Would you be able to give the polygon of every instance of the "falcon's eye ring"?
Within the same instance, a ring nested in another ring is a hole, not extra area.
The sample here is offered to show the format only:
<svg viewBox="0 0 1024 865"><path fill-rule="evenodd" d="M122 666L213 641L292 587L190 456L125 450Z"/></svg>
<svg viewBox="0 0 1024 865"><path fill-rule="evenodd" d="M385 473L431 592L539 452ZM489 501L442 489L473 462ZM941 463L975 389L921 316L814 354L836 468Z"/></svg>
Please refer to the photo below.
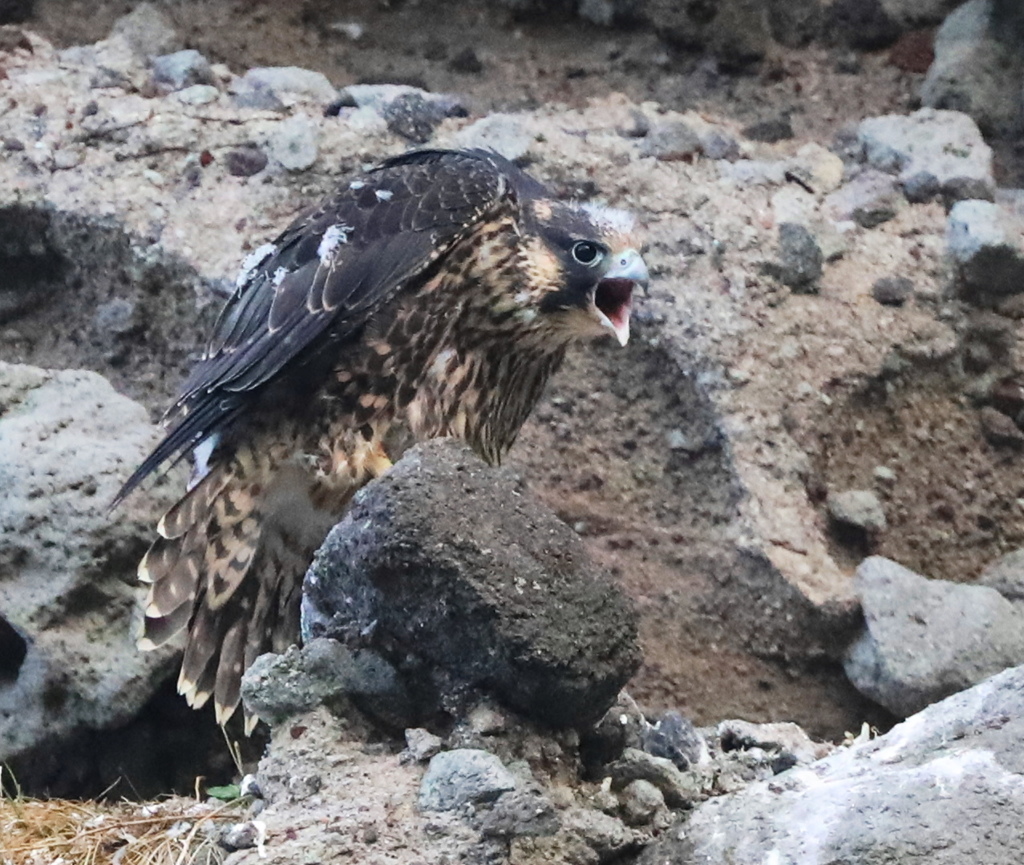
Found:
<svg viewBox="0 0 1024 865"><path fill-rule="evenodd" d="M588 241L578 241L573 246L571 251L574 259L579 263L590 267L595 266L601 262L605 254L603 249L598 244Z"/></svg>

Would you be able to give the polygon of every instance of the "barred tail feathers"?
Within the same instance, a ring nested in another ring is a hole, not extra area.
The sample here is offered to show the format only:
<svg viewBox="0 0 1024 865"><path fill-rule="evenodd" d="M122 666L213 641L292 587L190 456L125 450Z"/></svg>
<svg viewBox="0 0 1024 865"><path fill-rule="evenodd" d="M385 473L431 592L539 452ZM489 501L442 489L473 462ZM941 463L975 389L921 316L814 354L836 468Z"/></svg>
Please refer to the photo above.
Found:
<svg viewBox="0 0 1024 865"><path fill-rule="evenodd" d="M310 499L310 477L294 467L274 466L269 458L255 458L248 449L212 471L169 510L159 524L159 536L139 566L140 579L151 584L146 606L141 648L154 648L187 627L188 636L177 687L192 708L201 708L212 696L218 723L225 724L239 706L241 676L259 655L269 651L282 652L299 638L299 596L304 575L314 552L341 511L341 500L332 501L328 511L316 509ZM245 731L250 732L257 719L247 713Z"/></svg>

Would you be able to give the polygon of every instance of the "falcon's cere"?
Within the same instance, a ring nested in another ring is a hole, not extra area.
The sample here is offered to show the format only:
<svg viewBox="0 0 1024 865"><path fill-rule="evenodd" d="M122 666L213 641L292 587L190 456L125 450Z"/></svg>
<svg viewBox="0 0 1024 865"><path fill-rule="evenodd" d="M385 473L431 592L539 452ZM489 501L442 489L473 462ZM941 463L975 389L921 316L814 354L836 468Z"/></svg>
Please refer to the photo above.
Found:
<svg viewBox="0 0 1024 865"><path fill-rule="evenodd" d="M225 723L238 706L241 675L260 653L283 650L298 639L301 582L314 553L359 487L387 470L411 442L439 436L463 438L486 462L501 460L572 342L605 333L627 343L633 290L648 279L630 215L610 208L563 203L512 163L490 152L423 150L392 158L342 188L245 261L235 292L221 313L205 351L166 417L170 432L125 484L118 501L165 462L192 449L195 467L188 491L159 522L157 537L139 567L140 578L150 585L140 646L155 647L186 627L189 633L177 688L194 708L214 699L218 722Z"/></svg>

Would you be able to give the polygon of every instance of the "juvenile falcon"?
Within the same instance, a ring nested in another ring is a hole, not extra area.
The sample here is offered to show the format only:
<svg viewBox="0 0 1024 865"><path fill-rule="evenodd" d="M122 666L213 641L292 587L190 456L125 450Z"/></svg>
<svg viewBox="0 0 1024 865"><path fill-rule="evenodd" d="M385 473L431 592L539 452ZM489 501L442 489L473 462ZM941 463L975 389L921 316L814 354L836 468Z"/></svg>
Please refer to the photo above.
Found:
<svg viewBox="0 0 1024 865"><path fill-rule="evenodd" d="M224 724L238 706L241 674L264 651L282 651L298 638L301 584L312 556L357 489L388 469L408 443L438 436L458 436L491 464L507 451L571 342L604 333L627 343L633 289L648 280L631 217L621 211L555 201L545 188L510 162L488 151L421 150L390 159L342 188L247 259L207 347L166 417L169 433L122 487L118 502L165 462L191 450L196 464L188 490L158 524L158 536L139 566L140 579L150 584L141 647L155 648L186 627L189 632L177 688L196 709L213 697L218 721Z"/></svg>

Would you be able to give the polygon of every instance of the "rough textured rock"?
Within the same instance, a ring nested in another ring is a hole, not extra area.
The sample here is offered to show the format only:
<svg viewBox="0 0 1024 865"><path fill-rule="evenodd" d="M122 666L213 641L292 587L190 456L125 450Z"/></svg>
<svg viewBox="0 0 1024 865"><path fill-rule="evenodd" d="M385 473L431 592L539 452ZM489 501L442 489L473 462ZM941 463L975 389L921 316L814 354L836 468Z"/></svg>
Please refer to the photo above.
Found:
<svg viewBox="0 0 1024 865"><path fill-rule="evenodd" d="M305 171L314 165L319 155L317 139L319 130L307 117L297 116L286 120L276 127L267 137L265 145L268 157L288 171L295 172Z"/></svg>
<svg viewBox="0 0 1024 865"><path fill-rule="evenodd" d="M959 201L949 213L947 228L947 241L949 253L957 269L963 292L967 295L1003 295L1024 291L1024 253L1021 224L997 204L982 200Z"/></svg>
<svg viewBox="0 0 1024 865"><path fill-rule="evenodd" d="M667 838L652 845L638 860L643 865L702 865L714 862L753 865L773 863L868 865L919 860L939 865L960 865L966 861L1008 865L1019 860L1020 824L1024 817L1024 769L1017 744L1024 731L1024 668L1015 668L929 708L875 740L862 741L810 766L793 769L765 782L754 784L737 795L721 797L702 804Z"/></svg>
<svg viewBox="0 0 1024 865"><path fill-rule="evenodd" d="M657 757L669 759L680 769L705 765L709 759L708 748L705 740L696 729L691 721L674 711L668 711L655 724L645 726L638 740L642 745L643 750Z"/></svg>
<svg viewBox="0 0 1024 865"><path fill-rule="evenodd" d="M777 262L772 262L765 266L766 271L796 291L813 292L817 290L817 283L821 276L824 257L822 251L813 234L806 226L790 222L784 222L779 227L779 257Z"/></svg>
<svg viewBox="0 0 1024 865"><path fill-rule="evenodd" d="M402 863L456 861L466 859L480 837L457 812L420 812L418 802L424 768L404 763L398 755L367 743L368 730L321 709L296 717L293 723L276 728L266 755L260 763L257 778L266 803L258 818L265 824L268 841L265 858L254 851L237 851L226 860L231 865L265 862L271 865L289 865L318 858L325 862L340 856L368 862L387 852L401 851Z"/></svg>
<svg viewBox="0 0 1024 865"><path fill-rule="evenodd" d="M480 119L458 131L452 142L458 147L490 149L513 161L526 159L535 138L515 115L498 113Z"/></svg>
<svg viewBox="0 0 1024 865"><path fill-rule="evenodd" d="M629 825L642 825L651 821L658 813L666 808L665 798L661 791L651 782L643 780L635 780L627 785L622 791L621 797L621 806L624 818Z"/></svg>
<svg viewBox="0 0 1024 865"><path fill-rule="evenodd" d="M438 736L423 728L409 728L404 732L407 749L412 759L418 762L426 762L443 749L443 740Z"/></svg>
<svg viewBox="0 0 1024 865"><path fill-rule="evenodd" d="M600 574L591 570L576 533L546 510L520 494L511 472L487 468L463 446L438 440L412 449L388 474L358 493L344 519L330 534L306 578L303 602L303 635L306 640L323 635L344 639L369 632L369 642L401 666L409 656L444 678L494 691L502 700L530 716L561 726L598 719L638 665L635 614L625 598Z"/></svg>
<svg viewBox="0 0 1024 865"><path fill-rule="evenodd" d="M424 811L451 811L459 809L466 805L494 801L503 793L516 789L515 780L496 755L481 750L465 749L440 752L431 759L422 781L419 799L419 808Z"/></svg>
<svg viewBox="0 0 1024 865"><path fill-rule="evenodd" d="M887 526L883 505L876 494L869 490L847 490L829 492L827 503L829 514L837 523L869 532L883 531Z"/></svg>
<svg viewBox="0 0 1024 865"><path fill-rule="evenodd" d="M258 67L247 70L235 86L238 93L254 92L265 92L285 105L306 101L326 105L337 97L337 91L323 73L295 66L283 67Z"/></svg>
<svg viewBox="0 0 1024 865"><path fill-rule="evenodd" d="M686 807L703 798L702 783L691 775L683 773L668 759L656 757L638 749L626 748L620 758L606 767L607 776L612 779L612 784L622 788L637 780L647 781L659 790L668 804L674 807Z"/></svg>
<svg viewBox="0 0 1024 865"><path fill-rule="evenodd" d="M482 835L507 839L518 837L531 837L553 835L560 827L560 820L551 802L543 795L526 791L508 791L499 796L491 809L485 813L481 822Z"/></svg>
<svg viewBox="0 0 1024 865"><path fill-rule="evenodd" d="M180 90L195 85L204 84L208 85L213 84L214 78L209 61L199 52L193 48L155 57L152 62L153 80L158 83L166 85L173 90Z"/></svg>
<svg viewBox="0 0 1024 865"><path fill-rule="evenodd" d="M901 306L913 296L913 283L908 277L883 277L875 282L872 288L872 295L876 301L884 305L893 306Z"/></svg>
<svg viewBox="0 0 1024 865"><path fill-rule="evenodd" d="M828 755L832 750L831 746L812 741L805 731L795 724L786 722L763 724L756 724L740 720L721 721L716 730L722 749L731 750L756 748L773 752L786 768L796 765L809 764Z"/></svg>
<svg viewBox="0 0 1024 865"><path fill-rule="evenodd" d="M776 143L780 141L792 139L794 135L794 131L788 115L760 121L743 128L744 136L754 141L760 141L768 143Z"/></svg>
<svg viewBox="0 0 1024 865"><path fill-rule="evenodd" d="M902 203L902 198L893 178L881 172L868 169L827 197L825 206L835 219L841 221L851 221L864 228L873 228L894 218Z"/></svg>
<svg viewBox="0 0 1024 865"><path fill-rule="evenodd" d="M134 6L130 13L117 20L111 31L111 36L123 38L134 52L144 58L170 53L182 47L181 40L170 21L152 2L141 2Z"/></svg>
<svg viewBox="0 0 1024 865"><path fill-rule="evenodd" d="M963 0L880 0L882 6L888 16L901 27L923 27L938 24L953 10L960 4Z"/></svg>
<svg viewBox="0 0 1024 865"><path fill-rule="evenodd" d="M977 584L987 586L996 590L1004 597L1011 601L1024 601L1024 549L1018 549L1007 554L989 565L978 578Z"/></svg>
<svg viewBox="0 0 1024 865"><path fill-rule="evenodd" d="M960 112L923 108L908 116L890 115L865 119L858 127L858 139L867 162L876 169L895 174L914 199L923 200L925 188L936 187L950 203L969 198L993 198L995 186L992 170L992 151L984 141L976 124L968 115Z"/></svg>
<svg viewBox="0 0 1024 865"><path fill-rule="evenodd" d="M155 510L169 499L159 493L129 513L108 514L109 503L130 468L154 444L158 434L139 405L116 393L107 381L90 371L47 371L35 367L0 363L0 598L0 763L11 763L25 785L52 771L47 755L63 737L88 729L102 729L127 723L169 673L175 657L174 646L150 653L137 652L133 636L136 616L135 565L145 548Z"/></svg>
<svg viewBox="0 0 1024 865"><path fill-rule="evenodd" d="M865 629L848 649L844 666L855 687L900 717L907 716L1006 667L1024 662L1024 616L994 589L984 586L955 584L923 577L891 561L877 556L866 559L857 570L855 584L864 611Z"/></svg>
<svg viewBox="0 0 1024 865"><path fill-rule="evenodd" d="M641 153L663 160L693 160L702 148L700 139L696 132L684 121L678 121L671 123L656 124L646 136Z"/></svg>
<svg viewBox="0 0 1024 865"><path fill-rule="evenodd" d="M817 0L776 0L768 5L768 19L772 35L777 42L788 47L798 47L808 44L819 35L825 18L822 4Z"/></svg>
<svg viewBox="0 0 1024 865"><path fill-rule="evenodd" d="M413 696L388 662L371 650L352 650L331 639L314 639L300 649L294 646L282 655L269 654L261 656L244 675L242 692L246 707L272 725L281 723L291 717L321 705L334 708L350 699L394 728L400 728L417 717Z"/></svg>
<svg viewBox="0 0 1024 865"><path fill-rule="evenodd" d="M730 67L741 68L764 57L771 43L767 4L758 0L717 0L704 4L680 4L664 0L647 0L636 7L633 14L648 20L662 38L671 44L687 49L710 50L717 54L722 62Z"/></svg>
<svg viewBox="0 0 1024 865"><path fill-rule="evenodd" d="M1005 447L1024 448L1024 433L1016 424L1014 420L991 406L983 406L979 412L979 424L982 435L991 444L997 447Z"/></svg>
<svg viewBox="0 0 1024 865"><path fill-rule="evenodd" d="M948 17L935 36L935 59L921 88L921 100L927 106L952 109L970 114L985 131L1008 135L1019 132L1024 122L1024 49L1019 34L1007 19L1020 12L1007 10L997 14L995 0L969 0Z"/></svg>

